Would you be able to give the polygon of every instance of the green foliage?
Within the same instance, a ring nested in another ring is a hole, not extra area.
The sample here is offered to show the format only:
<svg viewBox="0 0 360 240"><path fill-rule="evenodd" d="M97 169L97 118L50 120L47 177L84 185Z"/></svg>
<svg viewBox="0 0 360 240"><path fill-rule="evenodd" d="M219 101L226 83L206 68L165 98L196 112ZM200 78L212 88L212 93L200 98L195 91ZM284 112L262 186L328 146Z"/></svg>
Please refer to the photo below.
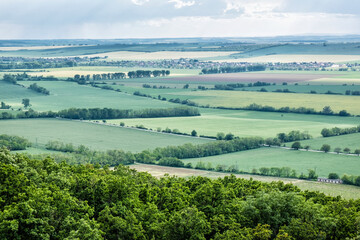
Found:
<svg viewBox="0 0 360 240"><path fill-rule="evenodd" d="M91 165L81 165L71 166L64 162L58 164L51 159L33 160L19 154L13 156L6 150L0 150L0 235L2 239L215 239L338 239L355 238L360 230L358 220L360 205L359 201L348 201L331 197L315 192L302 192L294 186L280 182L264 183L252 180L246 180L230 176L211 180L203 177L193 177L186 179L168 176L158 179L146 173L140 173L123 166L118 166L112 171L105 167L102 170Z"/></svg>
<svg viewBox="0 0 360 240"><path fill-rule="evenodd" d="M291 147L292 148L296 150L297 150L301 148L301 143L299 142L294 142Z"/></svg>
<svg viewBox="0 0 360 240"><path fill-rule="evenodd" d="M358 127L344 128L340 129L342 128L335 127L331 129L326 128L322 129L321 134L323 137L327 137L343 135L356 133L360 132L360 126L356 126Z"/></svg>
<svg viewBox="0 0 360 240"><path fill-rule="evenodd" d="M336 173L329 173L328 178L331 179L340 179L339 175Z"/></svg>
<svg viewBox="0 0 360 240"><path fill-rule="evenodd" d="M330 151L331 147L331 146L327 144L323 144L323 145L320 149L320 150L325 152L326 153Z"/></svg>
<svg viewBox="0 0 360 240"><path fill-rule="evenodd" d="M49 90L48 90L45 88L37 85L37 83L34 83L30 85L29 88L30 89L37 92L47 95L51 94L50 93Z"/></svg>
<svg viewBox="0 0 360 240"><path fill-rule="evenodd" d="M26 148L31 146L31 143L26 139L21 137L3 134L1 135L0 136L0 148L5 147L9 149L10 150L25 150Z"/></svg>

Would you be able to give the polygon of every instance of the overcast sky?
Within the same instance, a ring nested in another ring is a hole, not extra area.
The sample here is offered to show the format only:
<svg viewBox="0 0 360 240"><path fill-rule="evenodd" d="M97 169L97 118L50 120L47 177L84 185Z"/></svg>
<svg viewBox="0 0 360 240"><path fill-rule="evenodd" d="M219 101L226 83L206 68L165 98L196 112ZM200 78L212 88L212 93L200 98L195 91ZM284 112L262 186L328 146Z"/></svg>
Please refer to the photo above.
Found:
<svg viewBox="0 0 360 240"><path fill-rule="evenodd" d="M154 38L177 37L239 37L289 35L314 34L360 34L360 0L0 0L0 39L33 39L56 38Z"/></svg>

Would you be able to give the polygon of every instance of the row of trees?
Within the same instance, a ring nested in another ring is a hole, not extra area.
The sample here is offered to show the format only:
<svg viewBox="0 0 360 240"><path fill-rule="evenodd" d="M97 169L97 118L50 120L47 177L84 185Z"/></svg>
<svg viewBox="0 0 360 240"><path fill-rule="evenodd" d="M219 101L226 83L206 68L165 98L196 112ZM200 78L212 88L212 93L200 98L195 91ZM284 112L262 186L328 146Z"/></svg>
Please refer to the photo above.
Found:
<svg viewBox="0 0 360 240"><path fill-rule="evenodd" d="M8 149L13 151L16 150L25 150L26 148L31 146L31 144L27 139L17 136L3 134L1 135L0 136L0 148L6 147Z"/></svg>
<svg viewBox="0 0 360 240"><path fill-rule="evenodd" d="M266 66L264 65L250 65L248 66L239 66L229 67L231 66L216 68L204 68L201 70L202 74L210 74L227 73L232 73L245 72L260 71L264 71L266 70Z"/></svg>
<svg viewBox="0 0 360 240"><path fill-rule="evenodd" d="M192 116L200 116L199 110L195 108L185 107L176 107L174 108L158 108L158 109L126 110L107 108L100 109L100 108L81 109L75 108L71 108L66 110L62 110L57 113L57 116L65 118L74 119L82 119L86 120L91 119L111 119L134 118L146 118L169 117Z"/></svg>
<svg viewBox="0 0 360 240"><path fill-rule="evenodd" d="M360 132L360 125L356 127L346 128L341 128L335 127L330 129L326 128L323 128L321 132L321 134L323 137L327 137L343 135L356 133Z"/></svg>
<svg viewBox="0 0 360 240"><path fill-rule="evenodd" d="M258 82L245 84L244 83L240 83L222 84L218 84L214 85L214 89L217 90L233 90L238 88L251 87L268 86L272 84L270 83L269 83L257 81ZM276 85L274 82L273 85Z"/></svg>
<svg viewBox="0 0 360 240"><path fill-rule="evenodd" d="M63 161L58 164L50 158L34 160L22 155L13 155L1 149L0 158L0 235L3 239L85 239L99 240L104 239L215 239L241 239L258 240L281 239L356 239L360 230L358 221L360 201L344 200L339 197L330 197L318 192L303 192L293 185L280 182L267 183L228 176L223 178L213 179L202 177L192 177L187 179L169 176L158 179L146 173L139 173L126 167L118 166L112 172L106 167L101 169L95 165L69 165Z"/></svg>
<svg viewBox="0 0 360 240"><path fill-rule="evenodd" d="M134 71L131 71L127 74L129 78L142 78L149 77L147 78L153 77L157 77L166 76L170 75L170 71L168 70L156 70L152 71L148 70L138 70Z"/></svg>
<svg viewBox="0 0 360 240"><path fill-rule="evenodd" d="M57 141L50 141L45 145L46 149L68 153L72 153L65 155L53 155L54 158L60 160L62 159L71 164L95 164L101 166L116 166L120 164L126 165L134 163L135 159L134 155L130 152L125 152L121 150L116 150L98 151L92 150L84 146L85 145L75 146L70 143L64 143ZM44 155L38 155L33 157L40 159L44 158Z"/></svg>
<svg viewBox="0 0 360 240"><path fill-rule="evenodd" d="M248 150L258 148L264 143L263 139L258 137L251 137L247 138L236 138L232 140L226 141L214 141L204 144L198 145L194 145L189 143L181 146L170 146L161 148L157 148L151 152L147 150L137 154L135 153L136 161L144 163L150 163L154 164L157 161L163 158L171 157L179 159L192 158L198 158L217 155L235 152Z"/></svg>
<svg viewBox="0 0 360 240"><path fill-rule="evenodd" d="M325 106L322 111L317 111L313 108L299 107L298 108L284 107L277 108L270 106L265 106L254 103L245 107L235 108L218 107L216 108L223 109L244 110L259 111L270 112L291 113L309 114L326 115L346 116L350 116L352 115L345 110L342 110L337 113L332 110L330 106Z"/></svg>
<svg viewBox="0 0 360 240"><path fill-rule="evenodd" d="M284 143L289 142L312 139L311 138L313 137L307 132L301 132L297 130L293 130L288 133L278 133L276 137L274 138L269 138L265 139L265 144L269 146L279 146ZM301 148L296 145L298 144L292 146L292 148L298 149Z"/></svg>
<svg viewBox="0 0 360 240"><path fill-rule="evenodd" d="M50 93L49 90L48 90L45 88L37 85L37 83L34 83L30 85L29 88L30 89L37 92L47 95L51 94Z"/></svg>
<svg viewBox="0 0 360 240"><path fill-rule="evenodd" d="M39 112L30 109L27 111L22 111L14 115L5 111L0 114L0 119L28 118L53 118L58 117L72 119L81 119L85 120L98 119L111 119L134 118L153 118L162 117L199 116L200 114L199 109L183 106L179 107L171 108L148 109L136 110L124 110L108 108L92 108L88 109L84 108L72 108L55 112L51 111ZM25 107L30 106L30 99L23 99L23 103Z"/></svg>

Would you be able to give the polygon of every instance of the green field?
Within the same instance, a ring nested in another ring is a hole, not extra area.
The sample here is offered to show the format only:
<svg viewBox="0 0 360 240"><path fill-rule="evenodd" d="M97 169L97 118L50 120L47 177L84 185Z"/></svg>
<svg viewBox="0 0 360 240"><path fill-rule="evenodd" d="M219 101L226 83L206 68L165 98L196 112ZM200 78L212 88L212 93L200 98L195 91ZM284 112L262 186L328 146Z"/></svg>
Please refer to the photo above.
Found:
<svg viewBox="0 0 360 240"><path fill-rule="evenodd" d="M328 144L332 147L331 151L338 147L339 147L343 150L344 148L349 147L352 152L357 149L360 149L360 133L356 133L354 134L350 134L346 135L338 136L323 138L319 138L303 141L301 141L302 146L306 146L306 145L310 146L311 149L316 149L316 150L320 149L323 144Z"/></svg>
<svg viewBox="0 0 360 240"><path fill-rule="evenodd" d="M8 88L13 90L7 94L7 98L1 98L1 100L14 107L22 107L21 101L25 97L29 97L32 109L39 111L44 111L51 110L55 111L73 107L84 108L93 108L97 107L102 108L104 107L122 109L133 109L156 108L163 108L177 106L174 104L141 97L137 97L130 94L123 93L95 88L90 86L84 86L73 82L57 81L42 81L40 82L36 82L39 86L46 88L50 91L50 95L39 94L15 85L3 85L6 87L0 90L6 92ZM28 86L34 82L30 81L20 82L22 85ZM21 91L25 92L29 95L24 96Z"/></svg>
<svg viewBox="0 0 360 240"><path fill-rule="evenodd" d="M229 166L233 165L238 167L238 169L247 172L251 172L254 168L258 169L262 167L269 167L267 168L276 167L289 167L292 169L296 170L297 174L303 173L307 174L309 169L314 169L320 177L327 177L329 173L333 172L337 173L341 176L345 174L355 175L358 176L360 171L360 158L356 156L350 156L322 153L298 151L275 148L261 148L258 149L210 157L182 160L186 163L192 163L193 167L198 162L211 163L213 168L219 165L224 165Z"/></svg>
<svg viewBox="0 0 360 240"><path fill-rule="evenodd" d="M268 90L266 91L271 92L278 90L278 89L282 90L287 89L292 92L299 93L309 93L312 91L316 91L316 93L321 94L327 93L329 91L336 93L345 94L346 90L355 91L360 91L360 85L353 85L355 86L349 85L345 86L341 85L272 85L270 86L244 88L240 90L255 91L259 91L262 89Z"/></svg>
<svg viewBox="0 0 360 240"><path fill-rule="evenodd" d="M50 119L23 119L19 120L0 120L0 134L7 134L21 136L28 139L38 147L43 148L48 141L60 141L66 143L72 143L75 145L84 145L96 150L121 149L127 151L138 152L147 149L153 149L157 147L172 145L181 145L187 143L199 144L208 142L208 140L204 139L157 133L118 127L108 126L77 121Z"/></svg>
<svg viewBox="0 0 360 240"><path fill-rule="evenodd" d="M345 109L352 114L360 115L360 105L358 104L359 100L359 96L324 95L320 94L303 94L289 93L257 92L229 91L191 91L193 92L179 93L177 94L182 96L183 99L189 99L201 105L208 105L216 107L226 107L230 108L245 107L253 103L265 106L265 105L277 108L284 107L300 107L313 108L318 111L320 111L326 106L330 106L333 111L338 112Z"/></svg>
<svg viewBox="0 0 360 240"><path fill-rule="evenodd" d="M219 132L229 133L230 132L237 136L247 137L248 136L275 137L277 133L283 132L287 133L293 130L308 131L314 137L320 137L322 128L339 127L345 127L356 126L360 123L360 118L314 115L292 114L283 114L279 113L232 110L204 109L200 109L202 116L194 117L160 118L142 119L128 119L108 120L108 122L118 124L123 121L127 126L145 125L145 127L154 129L161 128L164 130L167 126L171 129L178 129L180 132L191 133L192 130L196 130L199 135L215 136Z"/></svg>

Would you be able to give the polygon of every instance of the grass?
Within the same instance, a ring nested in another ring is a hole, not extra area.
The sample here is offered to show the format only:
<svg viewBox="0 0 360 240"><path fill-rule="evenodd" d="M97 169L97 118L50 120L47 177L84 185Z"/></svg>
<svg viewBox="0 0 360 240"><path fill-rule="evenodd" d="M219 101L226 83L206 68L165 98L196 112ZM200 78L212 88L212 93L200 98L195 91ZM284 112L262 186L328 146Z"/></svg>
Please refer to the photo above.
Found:
<svg viewBox="0 0 360 240"><path fill-rule="evenodd" d="M199 144L209 142L205 139L187 137L157 133L143 131L132 129L108 126L76 121L51 119L24 119L20 120L0 120L0 134L7 134L21 136L27 138L37 146L43 147L49 141L60 141L66 143L72 143L75 145L84 145L96 150L121 149L127 151L138 152L147 149L153 149L157 147L172 145L181 145L187 143Z"/></svg>
<svg viewBox="0 0 360 240"><path fill-rule="evenodd" d="M316 149L316 150L320 149L323 144L328 144L332 147L331 151L338 147L340 147L342 151L344 148L349 147L352 152L357 149L360 149L360 133L356 133L354 134L350 134L346 135L338 136L323 138L319 138L303 141L301 141L302 146L306 146L307 145L311 147L311 149Z"/></svg>
<svg viewBox="0 0 360 240"><path fill-rule="evenodd" d="M275 137L277 133L284 132L289 132L293 130L308 131L314 137L319 137L322 129L336 126L341 127L357 126L359 122L359 118L349 118L330 116L274 113L233 110L205 109L200 109L202 116L194 117L160 118L142 119L129 119L109 120L109 122L117 124L123 122L128 126L143 125L148 128L156 129L159 127L163 129L167 127L171 129L177 129L181 132L191 133L192 130L196 130L198 134L203 135L216 136L217 132L222 132L226 133L230 132L238 136L246 137L247 136Z"/></svg>
<svg viewBox="0 0 360 240"><path fill-rule="evenodd" d="M312 181L308 181L295 179L283 178L264 176L245 174L234 174L237 178L252 179L264 182L282 181L285 183L291 183L296 186L297 186L302 190L317 191L332 196L340 196L346 199L360 199L360 187L353 186L347 185L341 185L320 183ZM227 176L231 173L224 173L209 171L179 168L167 167L155 165L140 164L136 164L129 167L135 169L138 171L143 172L147 172L151 174L156 177L161 177L166 174L173 175L180 177L185 177L200 176L212 178L217 178Z"/></svg>
<svg viewBox="0 0 360 240"><path fill-rule="evenodd" d="M333 111L338 112L344 109L353 114L360 114L359 98L358 96L325 95L315 94L278 93L268 92L254 92L232 91L191 91L193 92L177 93L183 98L187 98L201 105L208 105L215 107L226 107L231 108L244 107L254 103L261 105L268 105L277 108L289 106L290 107L302 107L313 108L318 111L320 111L326 106L330 106Z"/></svg>
<svg viewBox="0 0 360 240"><path fill-rule="evenodd" d="M163 108L177 106L174 104L168 103L141 97L137 97L130 94L116 92L114 91L100 89L89 86L78 85L78 83L61 81L44 81L36 83L40 86L44 87L50 91L50 95L35 94L27 96L30 100L31 106L34 110L43 111L51 110L56 111L72 107L85 108L93 108L97 107L102 108L104 107L122 109L133 109L156 108ZM11 86L11 88L17 87L18 89L8 96L8 98L2 98L3 101L15 107L22 107L21 102L24 95L18 93L26 90L17 86ZM28 81L24 82L20 83L27 86L35 82Z"/></svg>
<svg viewBox="0 0 360 240"><path fill-rule="evenodd" d="M21 103L22 98L29 98L42 96L43 95L23 87L16 85L10 84L4 81L0 81L0 101L4 101L6 103L14 101Z"/></svg>
<svg viewBox="0 0 360 240"><path fill-rule="evenodd" d="M271 148L262 148L258 149L234 153L216 156L201 158L182 160L186 163L191 163L194 167L198 162L211 163L212 167L216 167L218 165L225 165L228 167L232 165L237 166L240 171L251 172L253 168L258 169L262 167L269 167L267 168L276 167L289 167L292 169L296 170L297 174L303 173L307 174L309 169L314 169L320 177L327 177L329 173L334 172L340 175L347 174L358 176L360 171L360 158L356 156L352 156L338 155L325 153L309 152Z"/></svg>
<svg viewBox="0 0 360 240"><path fill-rule="evenodd" d="M277 90L279 89L284 90L282 89L287 89L292 92L299 93L310 93L311 91L315 91L319 94L323 94L329 91L330 91L334 93L338 93L345 94L346 90L355 91L360 91L360 85L345 85L347 86L339 85L327 85L323 84L325 85L275 85L259 87L244 88L244 90L251 91L258 91L262 89L263 88L267 90L268 92L272 92Z"/></svg>

